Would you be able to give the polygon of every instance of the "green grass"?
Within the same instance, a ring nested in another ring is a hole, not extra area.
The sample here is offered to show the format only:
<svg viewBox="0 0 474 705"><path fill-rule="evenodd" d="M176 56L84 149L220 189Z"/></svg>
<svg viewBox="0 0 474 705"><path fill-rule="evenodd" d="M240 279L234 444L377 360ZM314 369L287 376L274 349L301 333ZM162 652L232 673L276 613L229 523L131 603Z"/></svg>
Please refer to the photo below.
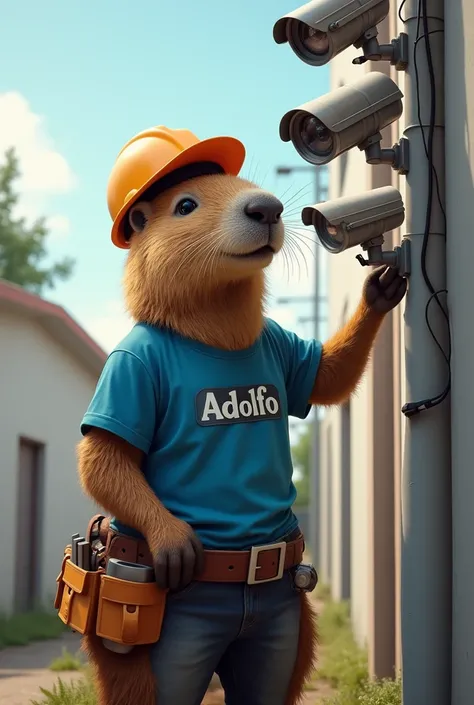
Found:
<svg viewBox="0 0 474 705"><path fill-rule="evenodd" d="M367 653L358 646L352 634L349 605L345 603L336 603L331 600L328 589L320 586L317 595L325 604L318 621L320 636L320 663L316 677L329 683L339 693L334 697L325 701L325 705L401 705L401 679L372 681L369 680Z"/></svg>
<svg viewBox="0 0 474 705"><path fill-rule="evenodd" d="M63 648L61 656L60 656L53 660L49 667L53 671L57 672L68 671L78 671L83 669L84 665L83 661L80 658L79 653L73 655L67 648Z"/></svg>
<svg viewBox="0 0 474 705"><path fill-rule="evenodd" d="M368 682L363 685L357 690L345 688L334 698L329 701L326 701L326 705L401 705L402 701L401 681L399 678L395 680L383 680L372 682Z"/></svg>
<svg viewBox="0 0 474 705"><path fill-rule="evenodd" d="M94 690L90 680L86 679L76 682L65 683L59 678L57 683L52 690L40 689L43 697L40 701L32 701L31 705L96 705L96 700Z"/></svg>
<svg viewBox="0 0 474 705"><path fill-rule="evenodd" d="M66 628L55 613L44 610L39 610L21 614L15 614L10 616L0 615L0 649L10 646L18 646L25 645L34 641L53 639L59 637L64 633Z"/></svg>
<svg viewBox="0 0 474 705"><path fill-rule="evenodd" d="M353 637L350 620L348 603L338 603L327 601L319 619L319 627L321 646L320 654L321 664L318 670L317 677L326 681L335 689L345 687L356 689L368 680L368 670L366 653L358 647Z"/></svg>

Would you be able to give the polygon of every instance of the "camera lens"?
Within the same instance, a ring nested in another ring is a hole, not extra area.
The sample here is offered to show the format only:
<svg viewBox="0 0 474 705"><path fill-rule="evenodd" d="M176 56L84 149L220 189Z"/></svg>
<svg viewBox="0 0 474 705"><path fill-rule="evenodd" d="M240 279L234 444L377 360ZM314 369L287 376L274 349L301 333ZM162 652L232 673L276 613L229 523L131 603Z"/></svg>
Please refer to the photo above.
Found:
<svg viewBox="0 0 474 705"><path fill-rule="evenodd" d="M333 139L331 131L320 121L316 118L312 116L306 115L303 119L300 126L300 134L303 144L310 152L316 156L323 157L329 156L333 149Z"/></svg>
<svg viewBox="0 0 474 705"><path fill-rule="evenodd" d="M322 245L329 251L335 253L340 252L344 249L345 241L345 233L339 228L329 223L327 219L319 212L317 211L315 227L316 230Z"/></svg>
<svg viewBox="0 0 474 705"><path fill-rule="evenodd" d="M290 45L298 57L308 64L315 66L321 66L327 63L333 55L333 38L327 33L311 26L297 19L290 18L286 26L286 36Z"/></svg>
<svg viewBox="0 0 474 705"><path fill-rule="evenodd" d="M317 56L324 56L329 50L329 39L327 34L302 23L299 26L299 30L300 40L304 48L310 53Z"/></svg>

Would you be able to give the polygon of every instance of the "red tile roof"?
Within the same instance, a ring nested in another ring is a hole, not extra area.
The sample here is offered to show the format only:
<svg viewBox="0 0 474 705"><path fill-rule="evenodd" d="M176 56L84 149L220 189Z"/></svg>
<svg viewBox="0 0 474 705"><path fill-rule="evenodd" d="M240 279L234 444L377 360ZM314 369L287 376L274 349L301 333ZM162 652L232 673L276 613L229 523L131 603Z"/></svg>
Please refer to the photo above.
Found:
<svg viewBox="0 0 474 705"><path fill-rule="evenodd" d="M106 353L61 306L47 301L40 297L27 291L21 287L0 279L0 308L6 308L19 313L21 309L26 315L35 319L74 354L85 363L92 367L94 371L100 373L107 357Z"/></svg>

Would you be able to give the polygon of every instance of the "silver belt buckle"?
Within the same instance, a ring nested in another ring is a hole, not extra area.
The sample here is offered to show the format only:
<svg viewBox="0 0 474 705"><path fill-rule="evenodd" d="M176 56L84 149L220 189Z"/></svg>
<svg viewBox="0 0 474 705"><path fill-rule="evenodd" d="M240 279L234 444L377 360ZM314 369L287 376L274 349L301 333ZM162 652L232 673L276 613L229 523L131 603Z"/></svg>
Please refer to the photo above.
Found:
<svg viewBox="0 0 474 705"><path fill-rule="evenodd" d="M282 579L284 570L287 546L286 542L281 542L260 546L252 547L250 551L250 559L247 580L247 584L252 585L265 583ZM258 564L259 555L267 550L279 550L279 558L277 574L273 577L265 579L257 579L257 572L260 567Z"/></svg>

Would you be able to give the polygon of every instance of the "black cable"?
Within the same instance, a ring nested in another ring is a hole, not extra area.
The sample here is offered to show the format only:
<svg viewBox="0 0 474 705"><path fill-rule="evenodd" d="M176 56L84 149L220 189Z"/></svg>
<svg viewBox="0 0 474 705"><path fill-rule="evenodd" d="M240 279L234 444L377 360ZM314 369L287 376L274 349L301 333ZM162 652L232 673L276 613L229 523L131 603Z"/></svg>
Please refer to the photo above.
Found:
<svg viewBox="0 0 474 705"><path fill-rule="evenodd" d="M422 136L425 154L428 160L431 161L431 167L436 183L437 199L443 216L445 235L446 233L446 215L440 193L440 189L438 173L432 159L430 160L426 138L423 129L422 132ZM421 105L420 96L418 88L419 84L417 56L417 50L420 40L425 39L425 33L416 39L414 45L414 65L417 89L417 113L419 125L422 125L421 114ZM439 33L444 33L444 30L431 30L428 35Z"/></svg>
<svg viewBox="0 0 474 705"><path fill-rule="evenodd" d="M398 16L401 22L404 24L406 23L406 20L402 17L401 13L403 8L407 1L408 0L402 0L398 10Z"/></svg>
<svg viewBox="0 0 474 705"><path fill-rule="evenodd" d="M432 283L427 270L427 255L431 225L431 217L433 201L434 180L436 184L437 198L443 215L446 237L446 214L441 200L438 175L433 162L433 148L436 114L436 83L431 48L430 35L444 30L429 31L427 5L427 0L419 0L417 20L417 35L414 46L414 65L417 96L418 120L422 135L429 168L428 191L426 214L421 256L421 268L424 281L431 295L425 309L425 320L429 331L436 345L440 351L448 366L448 376L447 383L443 391L434 397L416 402L411 402L404 405L402 412L408 417L438 405L448 396L451 386L451 341L449 317L447 312L439 300L439 294L448 292L444 289L436 291ZM426 142L421 116L419 81L416 50L420 39L425 39L426 53L430 85L430 116L428 140ZM448 353L446 354L429 321L429 307L434 300L437 304L446 320L448 339ZM401 11L407 0L403 0L398 13L402 22L406 22L401 15ZM423 22L423 34L420 36L420 26Z"/></svg>
<svg viewBox="0 0 474 705"><path fill-rule="evenodd" d="M418 402L413 402L405 404L402 410L406 417L410 417L430 408L438 405L445 400L449 393L451 385L451 345L447 355L443 349L442 346L436 337L429 321L428 313L430 305L437 296L442 293L447 293L446 289L436 291L436 292L430 296L425 311L425 320L428 328L436 344L447 363L448 367L448 382L443 392L435 397L422 400Z"/></svg>
<svg viewBox="0 0 474 705"><path fill-rule="evenodd" d="M434 299L446 320L448 336L448 355L443 354L448 366L448 379L446 387L438 397L437 404L445 399L450 389L451 373L450 364L451 352L450 329L448 313L441 303L428 275L426 263L429 238L431 227L431 219L433 195L433 177L437 177L436 171L433 167L433 148L436 114L436 83L431 46L430 36L433 32L429 32L428 19L427 0L420 0L423 12L423 29L426 47L427 62L429 74L431 91L430 122L427 148L430 169L429 174L429 188L424 238L421 263L423 276L426 284L431 292L431 296L427 303L425 317L429 330L438 348L442 351L442 347L429 324L428 311L430 303ZM443 214L445 225L445 236L446 234L446 216L438 193L439 204ZM419 101L419 90L417 92Z"/></svg>
<svg viewBox="0 0 474 705"><path fill-rule="evenodd" d="M417 30L417 37L414 43L414 65L417 90L417 105L418 121L421 126L421 110L419 90L418 89L419 85L417 59L417 50L420 40L425 38L425 36L440 33L444 33L444 29L436 30L432 30L427 33L420 36L419 32L421 20L421 4L420 1L418 7ZM440 193L439 177L435 166L432 162L432 167L436 182L437 199L443 215L444 225L446 234L446 214L443 205ZM407 1L408 0L402 0L398 10L398 16L401 22L405 25L408 19L403 17L401 13L403 8ZM425 154L428 160L429 158L428 151L424 131L422 129L422 135Z"/></svg>
<svg viewBox="0 0 474 705"><path fill-rule="evenodd" d="M414 49L414 59L416 78L418 105L420 102L418 88L419 84L418 69L416 61L416 42L424 37L430 85L430 117L427 148L427 156L430 168L428 178L428 195L426 209L425 226L421 257L421 267L424 280L432 295L435 291L426 268L426 258L431 225L431 217L433 201L433 176L431 166L433 162L433 146L435 125L436 105L436 88L434 72L432 61L429 31L425 14L427 0L419 0L419 10L423 9L423 29L425 34L421 37L417 37ZM422 125L421 118L419 114L419 124ZM418 25L420 20L420 11L418 17ZM422 128L422 133L424 138L424 132Z"/></svg>

